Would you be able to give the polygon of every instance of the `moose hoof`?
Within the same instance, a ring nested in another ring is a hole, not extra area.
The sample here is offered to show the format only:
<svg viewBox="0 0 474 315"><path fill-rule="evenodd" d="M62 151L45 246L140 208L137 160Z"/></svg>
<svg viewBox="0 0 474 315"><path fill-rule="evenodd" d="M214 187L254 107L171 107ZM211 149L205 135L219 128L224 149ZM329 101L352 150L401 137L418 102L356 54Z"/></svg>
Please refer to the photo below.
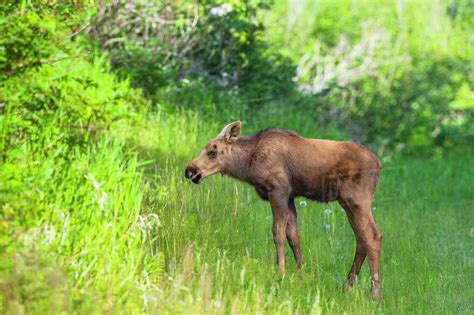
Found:
<svg viewBox="0 0 474 315"><path fill-rule="evenodd" d="M349 276L344 285L343 289L347 292L351 291L354 286L357 282L357 276Z"/></svg>
<svg viewBox="0 0 474 315"><path fill-rule="evenodd" d="M380 285L377 285L372 288L372 299L379 302L382 302L382 297Z"/></svg>
<svg viewBox="0 0 474 315"><path fill-rule="evenodd" d="M298 270L298 276L302 278L306 276L308 273L305 267L303 266L299 267L298 266L297 272Z"/></svg>
<svg viewBox="0 0 474 315"><path fill-rule="evenodd" d="M382 298L381 293L381 288L378 274L376 272L371 278L371 294L373 299L377 301L381 301Z"/></svg>

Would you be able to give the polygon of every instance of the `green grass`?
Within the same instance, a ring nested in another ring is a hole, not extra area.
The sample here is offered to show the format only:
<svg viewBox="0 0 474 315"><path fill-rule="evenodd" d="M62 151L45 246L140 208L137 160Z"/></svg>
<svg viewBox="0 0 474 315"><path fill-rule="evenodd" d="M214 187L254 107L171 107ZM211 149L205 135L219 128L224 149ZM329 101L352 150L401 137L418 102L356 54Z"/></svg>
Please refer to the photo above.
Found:
<svg viewBox="0 0 474 315"><path fill-rule="evenodd" d="M184 166L220 128L218 124L207 125L194 113L167 113L160 111L141 118L140 123L111 130L85 152L69 152L67 163L60 158L62 151L39 157L32 155L27 147L20 148L13 159L3 164L3 171L2 191L17 195L3 195L1 223L2 235L0 312L44 313L50 310L83 313L121 312L130 313L303 313L441 313L473 313L473 187L474 170L469 154L452 154L436 160L410 159L386 160L374 206L374 216L384 237L381 264L381 273L384 301L381 305L371 300L367 262L363 267L357 287L350 293L342 293L342 285L353 259L355 239L340 205L297 202L305 272L297 271L291 254L287 246L287 273L283 276L279 274L275 262L275 250L271 233L271 211L268 203L261 201L251 187L220 175L207 179L199 186L184 179ZM254 130L269 123L264 117L253 120L246 130ZM22 174L4 168L23 168ZM332 209L329 215L323 209Z"/></svg>
<svg viewBox="0 0 474 315"><path fill-rule="evenodd" d="M214 177L197 186L185 180L182 174L187 158L179 156L169 160L166 168L148 174L169 189L157 212L162 223L157 244L166 257L166 272L173 279L187 273L193 296L202 290L209 290L209 309L219 310L216 304L231 308L236 298L245 311L285 312L319 310L341 313L370 313L374 312L399 313L468 313L472 311L472 287L470 283L473 279L472 251L473 241L471 233L473 214L472 188L474 171L468 160L458 157L431 162L427 160L406 160L386 162L374 207L374 216L384 236L381 272L384 297L383 306L370 300L368 269L365 263L357 288L350 294L343 293L341 288L353 258L354 242L352 231L338 203L324 204L298 202L301 241L306 270L302 274L296 270L290 250L287 248L288 271L283 277L278 274L275 262L275 252L271 232L271 211L268 204L260 200L252 188L229 178ZM208 277L210 281L203 284L202 277ZM323 210L328 208L332 210L328 216Z"/></svg>

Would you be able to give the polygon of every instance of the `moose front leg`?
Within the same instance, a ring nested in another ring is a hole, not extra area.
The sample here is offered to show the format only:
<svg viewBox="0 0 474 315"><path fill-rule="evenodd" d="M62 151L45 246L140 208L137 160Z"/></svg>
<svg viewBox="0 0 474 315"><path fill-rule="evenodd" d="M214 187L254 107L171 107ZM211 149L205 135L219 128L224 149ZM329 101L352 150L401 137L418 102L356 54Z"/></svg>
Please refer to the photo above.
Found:
<svg viewBox="0 0 474 315"><path fill-rule="evenodd" d="M284 243L286 238L286 229L289 217L288 200L288 196L280 192L272 192L268 194L268 195L272 210L273 218L273 237L276 248L277 256L277 262L280 272L284 273L285 271Z"/></svg>

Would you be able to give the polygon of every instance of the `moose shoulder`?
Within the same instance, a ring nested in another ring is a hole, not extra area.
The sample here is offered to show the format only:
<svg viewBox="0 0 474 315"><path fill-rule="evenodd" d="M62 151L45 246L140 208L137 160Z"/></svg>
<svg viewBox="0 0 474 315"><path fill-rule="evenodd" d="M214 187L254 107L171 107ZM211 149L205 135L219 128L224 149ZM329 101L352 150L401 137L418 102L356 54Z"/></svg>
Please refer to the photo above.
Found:
<svg viewBox="0 0 474 315"><path fill-rule="evenodd" d="M291 131L273 128L263 130L253 136L241 136L241 122L235 122L226 126L217 137L209 141L198 157L187 166L185 176L195 183L201 182L204 178L217 173L225 174L253 185L260 197L270 202L273 216L273 234L277 252L277 263L281 271L285 270L284 243L286 238L294 254L297 265L301 269L302 263L294 198L301 196L321 202L338 201L345 210L356 239L356 251L354 261L345 285L348 290L355 284L364 259L368 257L371 276L372 296L378 300L381 296L379 273L379 263L381 248L381 235L372 216L371 207L381 168L381 164L375 155L362 146L354 143L304 138Z"/></svg>

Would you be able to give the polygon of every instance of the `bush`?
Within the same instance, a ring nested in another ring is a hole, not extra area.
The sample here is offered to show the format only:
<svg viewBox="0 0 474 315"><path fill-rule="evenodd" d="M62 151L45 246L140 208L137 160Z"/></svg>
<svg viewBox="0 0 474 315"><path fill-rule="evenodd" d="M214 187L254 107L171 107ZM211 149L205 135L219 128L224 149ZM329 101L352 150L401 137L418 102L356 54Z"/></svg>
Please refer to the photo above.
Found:
<svg viewBox="0 0 474 315"><path fill-rule="evenodd" d="M108 73L107 59L103 57L96 57L91 64L85 60L63 60L53 65L46 65L10 78L0 89L1 101L4 105L3 114L0 119L2 127L2 139L0 143L0 151L4 154L26 141L40 143L42 152L47 154L49 148L56 145L60 142L68 144L72 149L75 145L86 144L90 137L102 131L111 129L111 125L121 120L130 118L136 108L146 106L146 102L140 96L140 92L131 89L126 81L120 80Z"/></svg>
<svg viewBox="0 0 474 315"><path fill-rule="evenodd" d="M131 88L129 82L111 73L108 58L102 54L85 56L89 47L86 42L79 40L73 42L70 36L69 18L81 12L78 2L70 6L48 2L24 1L15 5L2 4L3 8L8 7L8 16L2 20L2 44L7 47L2 53L2 82L0 91L0 313L86 312L92 310L112 311L119 306L121 311L132 308L139 310L142 306L141 294L151 286L159 284L163 263L161 254L150 249L160 220L141 202L149 190L143 177L137 155L126 143L127 133L143 116L140 111L148 108L149 102L142 97L141 91Z"/></svg>
<svg viewBox="0 0 474 315"><path fill-rule="evenodd" d="M350 133L355 140L369 145L380 151L413 154L431 154L434 149L440 150L457 145L466 145L472 137L472 121L474 105L472 52L468 43L469 39L468 22L460 18L470 11L466 2L460 2L452 7L442 2L433 6L423 3L405 3L387 0L373 6L365 4L354 5L348 2L341 5L323 1L320 7L309 3L301 15L315 14L311 34L299 21L294 27L302 28L309 42L315 42L315 46L300 59L296 77L300 90L313 98L314 108L320 111L330 120L337 121L340 129ZM339 9L345 13L339 18Z"/></svg>
<svg viewBox="0 0 474 315"><path fill-rule="evenodd" d="M87 0L70 2L42 1L35 0L31 1L8 1L0 3L0 10L3 16L0 20L0 60L0 80L46 63L53 62L49 59L59 51L61 47L68 42L68 38L89 12L85 8L92 3Z"/></svg>
<svg viewBox="0 0 474 315"><path fill-rule="evenodd" d="M144 185L142 173L138 171L140 165L135 154L124 148L124 142L116 137L105 137L98 141L97 146L82 150L71 151L65 144L59 144L45 156L39 156L33 152L41 151L41 144L34 142L10 152L0 170L0 206L0 288L0 309L18 313L23 309L27 313L47 313L53 311L70 313L74 310L83 313L93 310L109 311L141 308L143 303L140 297L143 291L159 284L162 273L163 261L160 253L151 249L159 224L159 218L141 203L144 197L149 191L148 186ZM29 150L31 146L40 148Z"/></svg>
<svg viewBox="0 0 474 315"><path fill-rule="evenodd" d="M257 9L268 7L264 1L253 2L245 0L233 1L231 5L212 0L210 1L192 1L182 5L169 1L137 2L119 1L114 4L101 4L98 14L94 17L90 33L99 43L102 48L111 51L113 65L122 73L133 78L135 83L152 93L159 89L185 79L201 78L226 90L234 90L241 94L262 98L271 95L276 96L289 94L295 87L291 80L294 70L292 63L270 49L262 38L264 28L256 19Z"/></svg>

